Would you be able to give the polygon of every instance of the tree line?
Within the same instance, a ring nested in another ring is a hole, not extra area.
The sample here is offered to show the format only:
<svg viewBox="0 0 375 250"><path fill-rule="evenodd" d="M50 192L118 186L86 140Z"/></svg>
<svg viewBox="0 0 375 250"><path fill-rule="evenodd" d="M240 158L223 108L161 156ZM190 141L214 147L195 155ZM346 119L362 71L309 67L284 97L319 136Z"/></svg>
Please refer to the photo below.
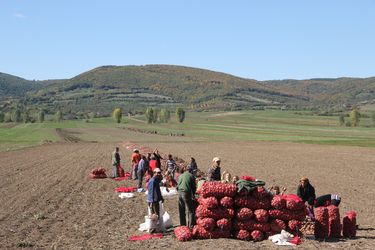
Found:
<svg viewBox="0 0 375 250"><path fill-rule="evenodd" d="M153 107L148 107L145 112L145 114L146 120L148 124L160 122L161 123L167 123L170 121L171 117L171 113L169 109L165 108L158 109ZM122 118L122 112L121 108L115 108L113 112L112 113L112 117L115 122L120 123ZM182 107L177 107L175 112L178 120L181 124L185 119L185 111Z"/></svg>

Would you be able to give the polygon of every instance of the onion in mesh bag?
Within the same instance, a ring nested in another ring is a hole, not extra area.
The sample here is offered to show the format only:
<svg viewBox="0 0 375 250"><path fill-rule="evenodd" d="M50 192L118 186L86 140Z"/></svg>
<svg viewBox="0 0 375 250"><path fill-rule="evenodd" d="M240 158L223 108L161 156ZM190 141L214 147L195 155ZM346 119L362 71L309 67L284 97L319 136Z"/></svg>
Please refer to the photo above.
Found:
<svg viewBox="0 0 375 250"><path fill-rule="evenodd" d="M251 233L250 235L249 231L245 230L238 230L240 231L236 231L234 234L234 236L236 239L243 240L247 241L251 239Z"/></svg>
<svg viewBox="0 0 375 250"><path fill-rule="evenodd" d="M179 226L181 227L177 227L174 231L175 235L179 241L188 241L192 239L192 234L187 226Z"/></svg>

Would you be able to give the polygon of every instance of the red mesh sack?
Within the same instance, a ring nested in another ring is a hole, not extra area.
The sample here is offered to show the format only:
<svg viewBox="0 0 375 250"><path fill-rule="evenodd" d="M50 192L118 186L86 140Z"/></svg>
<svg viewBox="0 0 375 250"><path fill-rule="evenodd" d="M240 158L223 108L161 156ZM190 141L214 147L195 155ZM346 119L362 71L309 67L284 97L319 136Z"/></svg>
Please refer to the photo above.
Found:
<svg viewBox="0 0 375 250"><path fill-rule="evenodd" d="M328 237L333 238L337 238L341 237L341 224L340 217L339 208L333 205L327 206L329 218L329 226Z"/></svg>
<svg viewBox="0 0 375 250"><path fill-rule="evenodd" d="M290 231L292 231L294 235L297 234L299 234L299 230L302 228L302 224L301 221L295 220L293 219L288 222L288 229L289 227Z"/></svg>
<svg viewBox="0 0 375 250"><path fill-rule="evenodd" d="M235 195L237 190L237 186L234 184L229 184L218 182L205 182L202 186L200 190L200 193L204 198L212 196L219 198L227 196L232 197L236 196Z"/></svg>
<svg viewBox="0 0 375 250"><path fill-rule="evenodd" d="M301 210L305 208L305 204L302 199L298 196L294 194L287 194L289 195L284 195L284 197L286 201L286 208L290 210Z"/></svg>
<svg viewBox="0 0 375 250"><path fill-rule="evenodd" d="M278 209L282 209L286 207L286 201L282 195L277 195L273 197L271 202L271 206L274 208Z"/></svg>
<svg viewBox="0 0 375 250"><path fill-rule="evenodd" d="M272 209L268 211L268 212L271 218L274 218L288 221L293 219L301 221L305 219L306 215L306 211L304 210L290 211L292 210L283 209L277 210L279 209Z"/></svg>
<svg viewBox="0 0 375 250"><path fill-rule="evenodd" d="M222 198L221 197L220 204L220 205L227 208L231 208L233 206L234 202L233 198L231 197L226 196Z"/></svg>
<svg viewBox="0 0 375 250"><path fill-rule="evenodd" d="M243 188L240 192L237 193L237 196L249 196L250 194L247 189Z"/></svg>
<svg viewBox="0 0 375 250"><path fill-rule="evenodd" d="M244 207L245 208L241 208L237 210L236 217L239 220L247 220L252 218L253 217L253 213L251 209Z"/></svg>
<svg viewBox="0 0 375 250"><path fill-rule="evenodd" d="M198 239L208 239L212 238L212 234L208 231L202 227L198 225L195 225L193 228L192 232L193 238Z"/></svg>
<svg viewBox="0 0 375 250"><path fill-rule="evenodd" d="M230 230L226 230L216 229L211 233L213 234L211 234L213 239L224 238L228 238L232 235L231 234Z"/></svg>
<svg viewBox="0 0 375 250"><path fill-rule="evenodd" d="M230 231L232 224L230 219L222 218L224 219L221 219L216 222L217 228L218 228L223 231Z"/></svg>
<svg viewBox="0 0 375 250"><path fill-rule="evenodd" d="M107 176L105 172L106 172L106 169L102 168L98 168L91 170L90 174L90 178L95 179L103 178L107 178Z"/></svg>
<svg viewBox="0 0 375 250"><path fill-rule="evenodd" d="M211 209L209 209L206 207L202 205L199 205L196 210L196 217L199 218L203 218L208 217L218 220L216 219L227 218L233 218L234 216L234 210L230 208L219 207Z"/></svg>
<svg viewBox="0 0 375 250"><path fill-rule="evenodd" d="M298 202L300 201L290 200L286 200L286 208L290 210L294 210L293 211L305 209L305 205L303 201Z"/></svg>
<svg viewBox="0 0 375 250"><path fill-rule="evenodd" d="M253 226L249 229L261 231L262 232L266 232L271 231L271 228L269 223L265 222L255 222L250 226Z"/></svg>
<svg viewBox="0 0 375 250"><path fill-rule="evenodd" d="M192 234L187 226L179 226L181 227L177 227L174 231L176 238L180 241L188 241L192 239Z"/></svg>
<svg viewBox="0 0 375 250"><path fill-rule="evenodd" d="M251 236L254 241L262 241L264 238L264 236L262 232L257 230L255 230L251 232Z"/></svg>
<svg viewBox="0 0 375 250"><path fill-rule="evenodd" d="M328 226L329 221L329 217L328 210L326 207L319 207L315 209L315 223L314 234L316 239L324 239L328 237L329 225Z"/></svg>
<svg viewBox="0 0 375 250"><path fill-rule="evenodd" d="M250 235L249 231L245 230L240 230L238 231L237 231L234 233L234 237L237 239L241 240L248 241L251 239L251 233Z"/></svg>
<svg viewBox="0 0 375 250"><path fill-rule="evenodd" d="M246 175L243 175L243 177L242 175L240 179L250 181L256 181L256 179L254 177Z"/></svg>
<svg viewBox="0 0 375 250"><path fill-rule="evenodd" d="M266 198L270 196L268 192L266 191L264 187L259 187L252 192L252 196L256 198L257 199L261 199Z"/></svg>
<svg viewBox="0 0 375 250"><path fill-rule="evenodd" d="M257 221L262 222L268 222L269 216L268 212L266 210L262 209L258 209L254 211L254 214Z"/></svg>
<svg viewBox="0 0 375 250"><path fill-rule="evenodd" d="M238 220L234 220L232 225L233 227L233 229L238 230L248 230L248 231L252 229L255 222L253 221L255 220L244 220L242 221Z"/></svg>
<svg viewBox="0 0 375 250"><path fill-rule="evenodd" d="M346 237L355 237L356 235L356 212L354 211L348 211L343 219L343 236Z"/></svg>
<svg viewBox="0 0 375 250"><path fill-rule="evenodd" d="M235 205L238 207L245 207L249 208L253 210L260 209L264 209L268 210L269 209L271 205L271 201L270 198L266 198L256 199L254 197L248 196L239 196L235 197Z"/></svg>
<svg viewBox="0 0 375 250"><path fill-rule="evenodd" d="M211 196L211 197L204 198L202 197L198 199L199 204L206 206L208 208L214 208L218 207L219 203L217 199L216 198Z"/></svg>
<svg viewBox="0 0 375 250"><path fill-rule="evenodd" d="M215 227L216 223L214 219L210 218L198 218L197 221L197 225L198 225L209 231L212 231Z"/></svg>
<svg viewBox="0 0 375 250"><path fill-rule="evenodd" d="M275 220L271 220L270 225L272 231L275 232L279 233L282 231L280 230L284 230L286 229L286 225L284 221L279 219L273 219Z"/></svg>

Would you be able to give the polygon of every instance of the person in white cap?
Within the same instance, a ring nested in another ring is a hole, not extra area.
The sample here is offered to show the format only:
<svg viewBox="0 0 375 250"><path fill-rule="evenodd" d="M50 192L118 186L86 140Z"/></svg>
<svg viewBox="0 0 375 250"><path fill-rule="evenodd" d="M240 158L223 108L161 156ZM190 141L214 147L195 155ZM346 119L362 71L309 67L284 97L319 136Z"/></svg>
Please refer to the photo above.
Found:
<svg viewBox="0 0 375 250"><path fill-rule="evenodd" d="M209 169L207 175L207 181L221 181L221 170L220 165L221 161L219 157L214 157L212 162L212 166Z"/></svg>
<svg viewBox="0 0 375 250"><path fill-rule="evenodd" d="M153 176L148 183L148 192L147 199L148 205L151 210L151 213L154 214L158 215L159 221L159 223L162 223L162 220L160 216L160 207L159 203L160 201L164 204L164 200L162 196L160 187L160 183L163 177L160 168L155 168L153 172L154 174Z"/></svg>

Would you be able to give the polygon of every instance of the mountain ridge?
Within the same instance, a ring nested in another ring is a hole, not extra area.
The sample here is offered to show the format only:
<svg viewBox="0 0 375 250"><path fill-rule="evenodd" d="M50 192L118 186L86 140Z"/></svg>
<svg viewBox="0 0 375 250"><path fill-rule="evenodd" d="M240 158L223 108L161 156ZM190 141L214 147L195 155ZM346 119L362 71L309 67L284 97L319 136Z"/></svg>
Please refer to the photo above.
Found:
<svg viewBox="0 0 375 250"><path fill-rule="evenodd" d="M128 111L141 110L148 106L170 107L175 106L183 106L196 110L228 110L252 108L311 108L319 106L334 107L357 105L359 103L375 101L375 77L363 78L351 78L347 77L333 78L316 78L304 80L296 80L292 79L260 81L243 78L221 72L184 66L155 64L141 66L133 65L124 66L108 65L97 67L77 75L69 79L60 79L40 81L32 81L0 72L0 101L12 99L34 108L42 108L52 112L57 109L76 112L80 111L85 112L98 110L102 113L108 113L114 107L119 106Z"/></svg>

